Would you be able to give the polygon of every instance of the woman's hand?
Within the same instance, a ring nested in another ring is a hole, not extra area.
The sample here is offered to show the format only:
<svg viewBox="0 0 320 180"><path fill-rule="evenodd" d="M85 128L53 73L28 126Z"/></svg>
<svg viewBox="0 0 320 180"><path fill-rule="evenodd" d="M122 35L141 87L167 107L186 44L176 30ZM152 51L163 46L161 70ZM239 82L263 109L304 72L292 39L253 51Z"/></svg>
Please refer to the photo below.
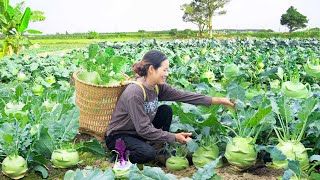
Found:
<svg viewBox="0 0 320 180"><path fill-rule="evenodd" d="M182 144L186 144L187 142L192 140L192 138L190 136L193 134L191 133L182 132L180 133L175 134L175 140L180 143Z"/></svg>
<svg viewBox="0 0 320 180"><path fill-rule="evenodd" d="M218 97L213 97L212 100L212 104L222 104L222 105L234 107L235 105L234 103L230 101L230 98Z"/></svg>

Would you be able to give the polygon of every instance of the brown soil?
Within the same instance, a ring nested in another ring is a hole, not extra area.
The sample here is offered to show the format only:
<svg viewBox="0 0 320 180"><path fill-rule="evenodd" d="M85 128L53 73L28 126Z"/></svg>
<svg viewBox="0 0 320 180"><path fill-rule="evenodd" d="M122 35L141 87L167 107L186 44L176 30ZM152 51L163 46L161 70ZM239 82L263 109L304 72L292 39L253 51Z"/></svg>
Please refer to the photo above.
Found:
<svg viewBox="0 0 320 180"><path fill-rule="evenodd" d="M225 166L215 170L219 176L220 176L225 180L277 180L277 177L281 176L284 173L280 170L276 170L268 167L260 167L255 169L251 169L246 171L239 171L235 170L232 166L227 165ZM189 168L184 170L178 171L171 171L166 169L165 167L163 168L166 173L170 173L175 175L179 178L186 177L192 177L192 176L197 170L194 166L190 166Z"/></svg>
<svg viewBox="0 0 320 180"><path fill-rule="evenodd" d="M264 166L263 164L259 163L256 166L246 170L242 171L240 171L234 167L229 165L225 162L226 165L218 169L216 169L217 174L221 176L224 180L277 180L278 177L283 175L283 171ZM193 165L188 168L184 170L178 171L173 171L169 170L165 167L161 167L166 173L170 173L175 175L179 178L186 177L192 177L192 175L197 171L197 167L196 169ZM114 163L110 163L108 160L104 159L99 159L101 160L97 160L91 165L95 167L99 167L103 170L106 166L112 168ZM83 134L79 134L76 139L77 139L77 142L87 141L92 139L93 137L89 135ZM105 145L102 141L102 145L107 149ZM151 164L150 166L155 166Z"/></svg>
<svg viewBox="0 0 320 180"><path fill-rule="evenodd" d="M247 171L240 172L236 171L231 167L233 166L228 166L223 168L217 169L217 173L221 176L222 176L224 180L268 180L277 180L277 178L283 174L283 171L281 170L277 170L272 168L266 167L260 167L255 169L251 169Z"/></svg>
<svg viewBox="0 0 320 180"><path fill-rule="evenodd" d="M235 170L232 166L227 165L225 166L215 170L219 176L220 176L225 180L277 180L278 177L283 175L283 171L267 167L260 167L253 169L255 168L245 171L239 171ZM193 174L198 170L193 165L188 168L184 170L178 171L173 171L169 170L165 167L161 167L166 173L170 173L176 175L179 179L183 177L189 177L191 178ZM105 167L101 169L103 169L107 167L113 168L113 164L108 161L102 160L98 160L91 166L98 167Z"/></svg>

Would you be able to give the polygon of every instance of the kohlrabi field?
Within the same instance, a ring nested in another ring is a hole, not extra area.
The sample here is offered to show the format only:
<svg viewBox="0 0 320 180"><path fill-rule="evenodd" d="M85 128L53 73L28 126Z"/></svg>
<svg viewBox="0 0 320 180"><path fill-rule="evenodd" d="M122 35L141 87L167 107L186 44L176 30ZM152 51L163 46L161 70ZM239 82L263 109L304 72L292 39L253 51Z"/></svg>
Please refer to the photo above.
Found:
<svg viewBox="0 0 320 180"><path fill-rule="evenodd" d="M131 180L150 179L164 180L187 179L201 180L212 179L240 180L303 179L320 179L320 39L306 38L302 39L296 38L291 39L273 38L262 39L250 38L213 39L172 40L168 41L148 40L133 42L102 42L87 45L84 49L73 50L62 55L39 56L30 52L5 56L0 59L0 140L1 169L0 179L54 179L77 180L127 179ZM152 49L163 51L170 59L170 75L167 81L173 86L182 90L195 92L218 97L230 97L235 103L236 108L232 109L217 105L206 107L173 102L162 102L170 105L174 112L173 122L170 128L170 132L192 132L193 140L184 145L171 145L170 150L176 154L167 160L166 167L155 163L141 164L111 163L111 151L105 147L105 143L85 134L79 132L80 125L79 120L81 113L76 102L77 97L72 73L81 68L86 70L77 77L88 83L107 86L119 84L126 79L123 73L133 78L132 63L139 61L146 52Z"/></svg>

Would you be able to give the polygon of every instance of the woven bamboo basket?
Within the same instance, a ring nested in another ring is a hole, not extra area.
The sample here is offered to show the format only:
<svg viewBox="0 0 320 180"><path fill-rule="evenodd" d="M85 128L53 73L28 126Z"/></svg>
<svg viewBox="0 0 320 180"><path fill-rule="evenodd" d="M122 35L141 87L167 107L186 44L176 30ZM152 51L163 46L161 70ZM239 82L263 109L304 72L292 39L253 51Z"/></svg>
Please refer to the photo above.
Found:
<svg viewBox="0 0 320 180"><path fill-rule="evenodd" d="M113 111L120 96L129 83L125 82L117 86L112 86L96 85L85 82L78 79L77 74L81 71L77 71L73 73L73 77L75 81L76 95L76 103L80 111L80 117L79 119L80 127L79 131L82 133L88 134L93 136L99 140L103 140L106 132L107 127L111 119Z"/></svg>

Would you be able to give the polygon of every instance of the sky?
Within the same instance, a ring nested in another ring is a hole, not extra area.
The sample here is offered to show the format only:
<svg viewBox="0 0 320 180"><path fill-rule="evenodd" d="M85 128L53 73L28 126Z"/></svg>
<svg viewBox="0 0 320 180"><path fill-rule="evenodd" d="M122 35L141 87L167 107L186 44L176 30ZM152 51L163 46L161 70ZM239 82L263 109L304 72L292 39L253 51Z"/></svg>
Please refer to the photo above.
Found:
<svg viewBox="0 0 320 180"><path fill-rule="evenodd" d="M45 12L46 20L42 22L36 22L29 24L29 29L36 29L41 31L45 34L70 33L94 31L99 32L135 32L139 30L153 31L162 30L169 30L175 28L180 30L189 29L197 30L197 26L189 22L182 21L183 11L179 9L182 4L191 2L191 0L40 0L25 0L27 6L34 10L39 10ZM231 0L223 9L227 11L227 15L217 16L213 17L213 29L271 29L275 31L288 31L286 26L280 26L280 18L290 6L294 6L301 13L309 18L308 28L320 27L320 14L319 10L320 4L320 0ZM12 5L18 2L22 2L19 0L11 0Z"/></svg>

